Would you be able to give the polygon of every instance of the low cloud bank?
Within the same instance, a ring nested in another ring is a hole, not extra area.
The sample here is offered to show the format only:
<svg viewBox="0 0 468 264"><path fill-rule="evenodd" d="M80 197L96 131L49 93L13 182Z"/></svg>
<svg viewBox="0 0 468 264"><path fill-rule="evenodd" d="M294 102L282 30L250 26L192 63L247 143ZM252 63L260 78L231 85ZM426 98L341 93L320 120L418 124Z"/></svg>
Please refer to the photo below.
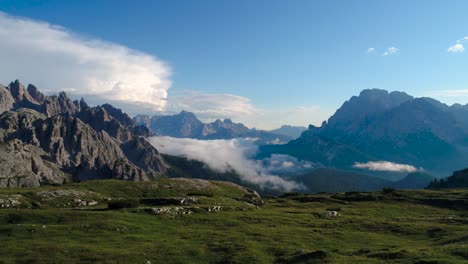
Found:
<svg viewBox="0 0 468 264"><path fill-rule="evenodd" d="M299 163L294 157L287 158L286 155L274 155L267 161L257 161L253 159L258 150L258 146L254 143L254 139L239 138L227 140L201 140L185 138L159 137L152 137L147 140L152 144L162 153L178 156L181 156L206 163L212 169L221 172L225 172L233 170L239 174L242 180L259 186L262 188L271 188L283 191L299 190L304 189L303 185L299 183L285 179L271 173L275 169L294 170ZM274 167L268 166L274 163Z"/></svg>
<svg viewBox="0 0 468 264"><path fill-rule="evenodd" d="M290 176L303 174L310 170L319 167L323 167L319 164L316 164L309 161L298 160L297 158L288 155L282 154L273 154L268 158L261 160L257 161L260 165L266 169L269 173L277 175L285 175Z"/></svg>
<svg viewBox="0 0 468 264"><path fill-rule="evenodd" d="M421 170L411 165L405 164L400 164L387 161L379 161L375 162L371 161L370 162L364 163L360 163L356 162L353 166L354 168L365 169L373 171L379 171L400 172L405 172L409 173L418 171Z"/></svg>

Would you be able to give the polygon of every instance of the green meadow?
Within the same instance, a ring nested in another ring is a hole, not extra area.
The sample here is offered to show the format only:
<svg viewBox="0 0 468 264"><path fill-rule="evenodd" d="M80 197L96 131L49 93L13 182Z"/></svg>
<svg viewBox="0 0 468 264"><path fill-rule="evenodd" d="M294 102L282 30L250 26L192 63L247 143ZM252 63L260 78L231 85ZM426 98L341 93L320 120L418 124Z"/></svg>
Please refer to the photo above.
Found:
<svg viewBox="0 0 468 264"><path fill-rule="evenodd" d="M0 202L4 204L0 211L0 263L282 263L468 263L468 190L438 190L403 191L390 189L371 193L327 193L308 195L291 193L278 197L258 197L244 189L229 183L182 179L164 179L153 182L91 181L60 186L14 189L0 189ZM128 200L137 201L133 205L118 209L108 209L108 203L117 203ZM178 204L179 199L191 197L190 203ZM155 213L154 208L166 208L167 212ZM219 211L211 209L220 207Z"/></svg>

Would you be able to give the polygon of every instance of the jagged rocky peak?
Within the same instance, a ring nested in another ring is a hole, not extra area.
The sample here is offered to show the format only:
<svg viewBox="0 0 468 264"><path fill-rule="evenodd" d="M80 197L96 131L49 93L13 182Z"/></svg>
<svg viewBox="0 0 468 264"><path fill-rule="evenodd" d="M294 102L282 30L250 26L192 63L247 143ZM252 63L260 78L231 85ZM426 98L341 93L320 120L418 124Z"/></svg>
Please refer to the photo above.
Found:
<svg viewBox="0 0 468 264"><path fill-rule="evenodd" d="M31 108L38 110L40 109L40 102L36 101L30 94L23 84L21 84L19 80L15 80L15 81L10 83L7 88L11 95L14 100L14 102L13 107L17 109L18 108L24 107Z"/></svg>
<svg viewBox="0 0 468 264"><path fill-rule="evenodd" d="M125 113L120 109L116 108L109 104L103 104L101 107L106 110L108 114L119 121L124 125L129 126L133 126L134 124L131 118Z"/></svg>
<svg viewBox="0 0 468 264"><path fill-rule="evenodd" d="M37 87L31 84L30 83L27 87L27 91L34 100L39 103L44 103L46 96L42 93L39 91Z"/></svg>
<svg viewBox="0 0 468 264"><path fill-rule="evenodd" d="M13 82L12 82L8 85L8 89L15 100L20 101L24 99L27 95L28 94L25 88L20 82L18 79Z"/></svg>
<svg viewBox="0 0 468 264"><path fill-rule="evenodd" d="M60 92L58 96L54 95L50 96L47 96L45 101L44 104L44 111L48 116L52 116L63 113L67 113L72 115L79 111L80 110L78 105L77 105L67 96L65 92Z"/></svg>

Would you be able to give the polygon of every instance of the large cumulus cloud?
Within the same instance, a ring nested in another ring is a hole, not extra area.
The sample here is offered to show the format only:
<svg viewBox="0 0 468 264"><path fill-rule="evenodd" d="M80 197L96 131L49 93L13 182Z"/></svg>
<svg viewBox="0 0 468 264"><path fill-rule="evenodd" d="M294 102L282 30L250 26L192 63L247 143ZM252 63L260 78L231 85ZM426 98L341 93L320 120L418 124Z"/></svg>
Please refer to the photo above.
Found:
<svg viewBox="0 0 468 264"><path fill-rule="evenodd" d="M151 55L136 51L120 45L77 35L61 27L42 22L11 16L0 12L0 56L2 60L0 67L0 79L4 83L17 78L23 81L32 83L49 92L56 92L64 90L71 94L83 96L87 99L98 100L114 103L118 106L131 104L145 107L156 111L165 109L167 92L171 84L170 79L170 68L162 61Z"/></svg>

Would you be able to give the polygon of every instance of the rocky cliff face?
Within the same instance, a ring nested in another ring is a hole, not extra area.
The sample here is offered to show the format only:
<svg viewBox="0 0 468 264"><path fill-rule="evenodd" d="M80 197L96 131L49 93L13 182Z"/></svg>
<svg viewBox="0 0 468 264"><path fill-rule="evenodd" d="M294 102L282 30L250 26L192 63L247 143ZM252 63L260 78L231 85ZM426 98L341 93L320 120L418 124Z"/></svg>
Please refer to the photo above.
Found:
<svg viewBox="0 0 468 264"><path fill-rule="evenodd" d="M33 187L46 184L61 184L71 180L71 175L64 173L58 165L48 160L50 157L45 151L38 147L27 144L19 140L15 139L9 141L0 143L0 162L1 166L0 173L0 187Z"/></svg>
<svg viewBox="0 0 468 264"><path fill-rule="evenodd" d="M18 187L25 186L35 186L43 184L60 184L66 181L75 180L104 179L109 178L138 181L154 179L165 172L166 166L158 151L141 136L146 136L150 133L147 128L136 126L128 115L110 105L90 107L83 101L73 101L63 92L56 96L45 96L35 87L30 84L26 90L17 80L5 88L0 87L0 142L3 152L0 164L4 169L0 170L0 186ZM20 168L19 161L29 165L24 168Z"/></svg>

